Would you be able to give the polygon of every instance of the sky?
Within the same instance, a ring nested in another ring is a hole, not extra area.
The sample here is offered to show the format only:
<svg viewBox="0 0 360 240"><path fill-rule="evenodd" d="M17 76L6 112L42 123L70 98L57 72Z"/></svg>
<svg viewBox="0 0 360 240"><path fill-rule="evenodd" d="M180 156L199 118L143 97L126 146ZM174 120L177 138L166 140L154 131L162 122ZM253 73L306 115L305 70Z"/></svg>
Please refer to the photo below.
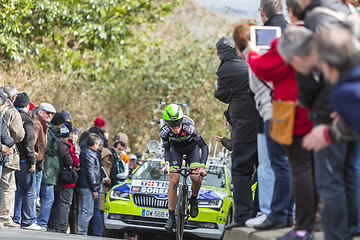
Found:
<svg viewBox="0 0 360 240"><path fill-rule="evenodd" d="M260 0L194 0L197 2L202 5L207 7L211 10L217 11L219 10L227 12L232 12L236 13L250 16L255 17L259 17L259 13L258 11L260 4ZM285 0L284 1L284 10L286 10L285 4ZM286 17L287 15L288 14L284 12Z"/></svg>
<svg viewBox="0 0 360 240"><path fill-rule="evenodd" d="M238 13L246 12L247 14L248 15L253 16L257 16L258 14L258 9L260 4L260 0L208 0L195 0L198 2L202 5L206 6L207 7L211 10L216 10L225 9L225 11L230 11L232 10Z"/></svg>

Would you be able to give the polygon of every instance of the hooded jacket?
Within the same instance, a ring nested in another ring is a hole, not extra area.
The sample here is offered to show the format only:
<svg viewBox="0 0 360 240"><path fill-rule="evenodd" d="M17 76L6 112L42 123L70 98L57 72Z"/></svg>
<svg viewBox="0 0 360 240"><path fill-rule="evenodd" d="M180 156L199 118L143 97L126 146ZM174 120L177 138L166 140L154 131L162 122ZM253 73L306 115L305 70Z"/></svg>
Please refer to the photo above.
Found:
<svg viewBox="0 0 360 240"><path fill-rule="evenodd" d="M58 173L59 175L60 170L58 154L58 145L57 138L60 134L60 130L53 125L54 124L49 123L49 129L47 133L47 137L46 158L44 159L43 166L43 173L42 184L56 185L57 183Z"/></svg>
<svg viewBox="0 0 360 240"><path fill-rule="evenodd" d="M234 47L223 54L219 55L221 62L217 72L218 79L215 94L216 98L225 103L229 103L229 108L228 106L232 129L232 139L234 143L243 143L256 141L257 128L258 114L256 110L253 95L249 88L248 66L245 59L241 58Z"/></svg>

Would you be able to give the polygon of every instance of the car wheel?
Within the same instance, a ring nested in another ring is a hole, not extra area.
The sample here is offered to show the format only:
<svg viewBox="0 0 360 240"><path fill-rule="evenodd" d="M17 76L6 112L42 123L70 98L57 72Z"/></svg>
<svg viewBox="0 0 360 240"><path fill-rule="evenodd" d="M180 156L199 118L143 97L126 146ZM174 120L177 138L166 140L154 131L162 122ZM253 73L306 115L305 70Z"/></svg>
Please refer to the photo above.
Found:
<svg viewBox="0 0 360 240"><path fill-rule="evenodd" d="M232 219L233 217L232 212L232 208L230 208L228 213L226 221L225 226L229 225L231 223L233 219ZM223 240L224 235L225 231L223 231L223 233L220 239Z"/></svg>
<svg viewBox="0 0 360 240"><path fill-rule="evenodd" d="M232 209L230 208L228 213L226 221L225 226L229 225L232 221L232 216L233 218L232 213Z"/></svg>

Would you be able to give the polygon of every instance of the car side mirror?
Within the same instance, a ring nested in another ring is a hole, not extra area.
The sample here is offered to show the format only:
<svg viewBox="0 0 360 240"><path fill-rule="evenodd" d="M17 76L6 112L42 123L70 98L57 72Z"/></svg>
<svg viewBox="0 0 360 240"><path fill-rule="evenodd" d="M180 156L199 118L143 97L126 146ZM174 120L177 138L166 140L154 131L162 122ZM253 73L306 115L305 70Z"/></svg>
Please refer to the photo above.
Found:
<svg viewBox="0 0 360 240"><path fill-rule="evenodd" d="M116 176L118 179L123 181L127 179L128 177L129 176L125 173L118 173Z"/></svg>

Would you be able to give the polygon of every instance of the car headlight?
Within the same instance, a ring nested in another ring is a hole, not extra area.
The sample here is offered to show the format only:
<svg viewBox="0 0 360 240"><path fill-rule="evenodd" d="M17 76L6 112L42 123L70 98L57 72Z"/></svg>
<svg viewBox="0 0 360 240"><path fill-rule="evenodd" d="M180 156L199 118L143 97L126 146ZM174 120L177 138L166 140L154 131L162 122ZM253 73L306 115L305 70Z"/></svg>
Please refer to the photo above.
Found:
<svg viewBox="0 0 360 240"><path fill-rule="evenodd" d="M198 206L201 207L214 208L218 209L221 208L222 204L222 200L220 199L198 199Z"/></svg>
<svg viewBox="0 0 360 240"><path fill-rule="evenodd" d="M109 200L112 201L117 200L121 200L130 201L129 193L117 190L112 190L110 193Z"/></svg>

